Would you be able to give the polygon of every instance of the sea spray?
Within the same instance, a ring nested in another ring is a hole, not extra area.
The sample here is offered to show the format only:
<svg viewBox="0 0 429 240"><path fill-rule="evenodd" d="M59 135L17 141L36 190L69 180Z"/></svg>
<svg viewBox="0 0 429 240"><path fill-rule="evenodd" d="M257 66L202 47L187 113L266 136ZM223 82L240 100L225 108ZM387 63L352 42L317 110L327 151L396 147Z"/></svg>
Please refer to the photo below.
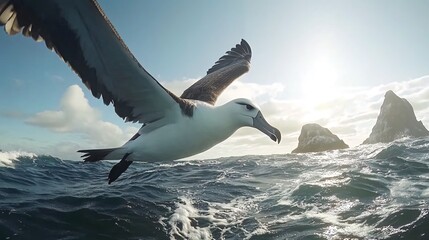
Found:
<svg viewBox="0 0 429 240"><path fill-rule="evenodd" d="M34 158L37 156L36 154L23 151L0 151L0 167L13 167L16 160L17 162L19 158Z"/></svg>

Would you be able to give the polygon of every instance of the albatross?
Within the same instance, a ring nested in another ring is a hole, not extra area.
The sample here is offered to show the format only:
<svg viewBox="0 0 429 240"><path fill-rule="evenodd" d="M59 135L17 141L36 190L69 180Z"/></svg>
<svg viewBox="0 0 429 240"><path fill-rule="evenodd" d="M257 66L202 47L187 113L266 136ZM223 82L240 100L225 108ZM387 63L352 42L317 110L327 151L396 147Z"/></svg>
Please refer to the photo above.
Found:
<svg viewBox="0 0 429 240"><path fill-rule="evenodd" d="M96 162L102 160L121 160L111 168L108 178L109 184L116 180L130 165L133 161L152 162L171 161L191 156L207 150L231 136L238 129L245 126L256 128L276 142L280 143L281 137L280 131L268 123L264 118L258 106L248 99L238 98L219 106L215 105L218 96L238 77L249 71L252 52L248 43L244 40L228 51L208 70L206 75L184 91L180 97L174 94L160 84L135 58L95 0L45 0L41 1L29 0L0 0L0 25L4 25L6 33L10 35L21 33L38 41L44 41L47 47L57 53L78 75L94 97L101 98L106 105L112 104L117 115L128 122L139 123L143 125L132 138L120 147L114 148L79 150L85 162Z"/></svg>

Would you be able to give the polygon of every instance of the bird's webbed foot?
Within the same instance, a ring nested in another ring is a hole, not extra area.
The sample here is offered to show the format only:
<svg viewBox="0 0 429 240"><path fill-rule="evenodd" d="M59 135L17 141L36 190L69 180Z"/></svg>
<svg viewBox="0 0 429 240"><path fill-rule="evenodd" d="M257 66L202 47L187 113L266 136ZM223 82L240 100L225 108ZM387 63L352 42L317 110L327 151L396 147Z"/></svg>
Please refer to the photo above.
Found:
<svg viewBox="0 0 429 240"><path fill-rule="evenodd" d="M112 168L109 174L108 179L108 183L110 184L116 180L123 172L127 170L127 169L133 161L129 161L125 159L130 155L130 153L126 153L119 163L115 164Z"/></svg>

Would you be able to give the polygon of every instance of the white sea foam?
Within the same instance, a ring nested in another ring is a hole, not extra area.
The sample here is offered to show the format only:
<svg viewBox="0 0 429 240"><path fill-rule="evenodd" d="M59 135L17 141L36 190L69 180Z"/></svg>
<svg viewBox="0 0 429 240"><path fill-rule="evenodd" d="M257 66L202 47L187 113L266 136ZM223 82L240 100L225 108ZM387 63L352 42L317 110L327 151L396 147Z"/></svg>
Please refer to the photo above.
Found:
<svg viewBox="0 0 429 240"><path fill-rule="evenodd" d="M422 195L423 193L422 189L419 188L415 186L415 182L412 181L407 179L402 179L398 181L393 183L391 189L390 188L391 194L391 196L397 201L407 201L410 196Z"/></svg>
<svg viewBox="0 0 429 240"><path fill-rule="evenodd" d="M374 227L363 223L352 222L342 219L343 218L339 215L344 212L344 209L350 208L357 203L351 202L346 201L338 203L338 207L335 207L326 211L322 211L322 210L316 207L304 213L304 218L315 218L321 220L329 225L321 235L328 239L340 239L340 235L352 235L360 237L368 236L370 232L374 231Z"/></svg>
<svg viewBox="0 0 429 240"><path fill-rule="evenodd" d="M176 208L174 212L169 219L168 223L171 228L170 233L170 239L175 239L178 237L185 239L195 240L206 239L212 239L212 236L209 227L203 227L193 226L192 221L201 215L197 209L193 205L193 201L186 197L181 197L179 202L176 203Z"/></svg>
<svg viewBox="0 0 429 240"><path fill-rule="evenodd" d="M4 152L0 151L0 167L14 167L16 161L18 161L18 158L23 157L28 157L33 158L37 156L36 154L22 151L14 151Z"/></svg>
<svg viewBox="0 0 429 240"><path fill-rule="evenodd" d="M221 229L220 235L220 239L225 239L225 234L231 234L231 230L235 227L242 226L245 219L249 218L256 209L259 201L268 197L263 195L250 198L239 197L234 199L229 202L222 203L216 202L204 202L203 205L207 204L207 208L201 209L197 209L194 205L194 201L187 197L182 196L176 206L174 213L170 216L168 220L164 218L160 219L161 224L165 225L168 224L170 229L170 239L214 239L211 231L214 229ZM255 219L257 223L258 227L249 231L243 230L244 239L249 239L253 236L263 234L268 232L267 227ZM199 226L199 221L208 223L203 226Z"/></svg>
<svg viewBox="0 0 429 240"><path fill-rule="evenodd" d="M422 197L429 198L429 188L428 188L424 190L422 192Z"/></svg>

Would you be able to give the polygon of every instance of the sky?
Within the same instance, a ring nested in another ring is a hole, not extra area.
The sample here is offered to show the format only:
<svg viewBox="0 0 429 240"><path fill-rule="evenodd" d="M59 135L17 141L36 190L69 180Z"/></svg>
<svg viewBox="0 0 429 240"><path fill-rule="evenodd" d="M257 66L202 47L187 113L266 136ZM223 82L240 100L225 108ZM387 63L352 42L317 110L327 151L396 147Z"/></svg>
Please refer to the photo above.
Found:
<svg viewBox="0 0 429 240"><path fill-rule="evenodd" d="M166 87L178 95L194 82L201 78L220 56L244 38L251 46L253 55L250 71L235 82L222 94L217 105L239 97L249 98L259 105L266 119L282 131L282 142L278 145L257 130L248 128L241 129L229 139L206 152L192 158L200 159L253 154L277 154L290 153L297 145L301 126L307 123L317 123L328 128L352 147L359 145L368 137L376 120L385 92L390 89L413 105L418 120L429 127L429 25L429 1L366 0L332 1L246 0L222 0L142 1L138 0L120 1L99 0L100 5L127 45L146 70ZM115 113L112 106L105 106L100 100L93 97L80 80L56 54L46 49L45 45L19 35L9 36L2 31L0 35L0 149L53 155L60 158L78 160L77 149L119 147L139 129L139 124L124 123Z"/></svg>

